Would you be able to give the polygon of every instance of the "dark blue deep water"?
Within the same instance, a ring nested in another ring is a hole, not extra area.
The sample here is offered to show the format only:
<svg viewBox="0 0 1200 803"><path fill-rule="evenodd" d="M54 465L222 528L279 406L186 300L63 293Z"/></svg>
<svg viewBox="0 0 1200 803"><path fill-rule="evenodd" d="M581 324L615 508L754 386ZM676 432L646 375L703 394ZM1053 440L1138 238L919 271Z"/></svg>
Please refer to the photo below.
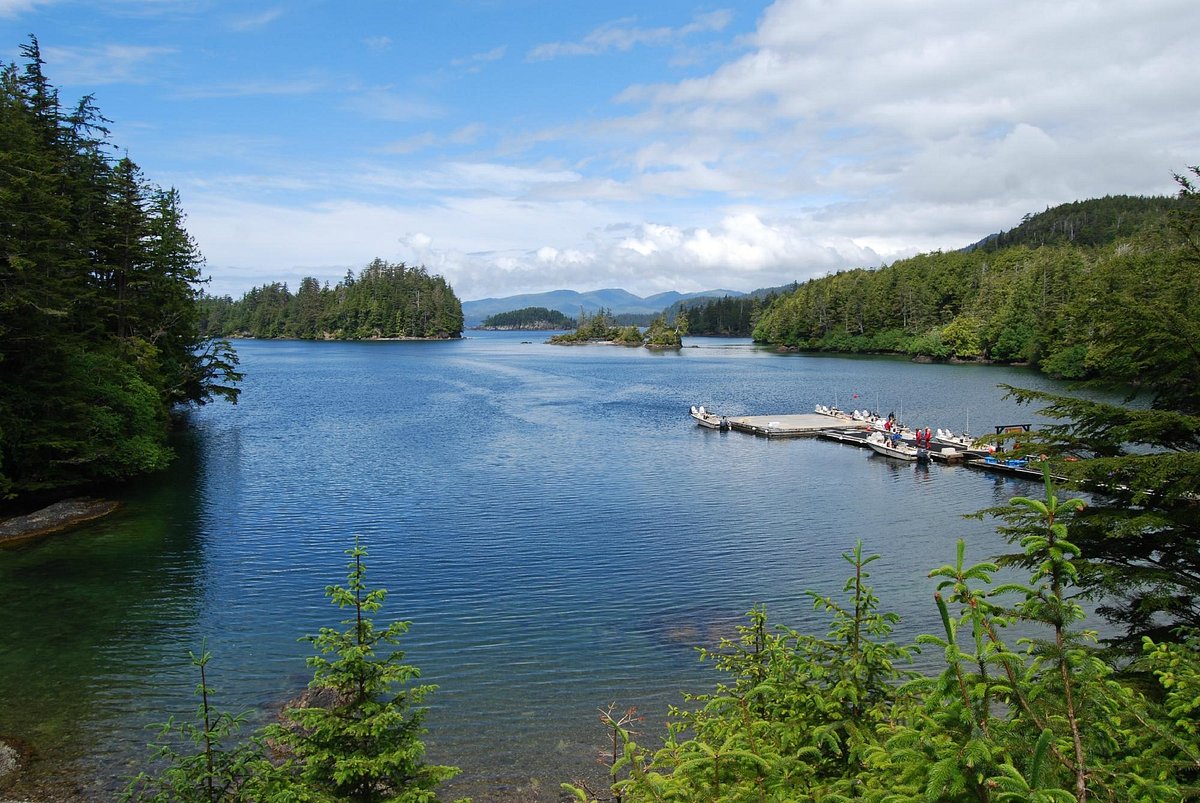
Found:
<svg viewBox="0 0 1200 803"><path fill-rule="evenodd" d="M927 571L953 559L955 539L965 537L979 560L1004 548L989 522L962 519L968 513L1039 489L963 467L901 465L852 447L817 439L771 440L698 429L685 414L692 403L729 415L807 412L817 403L892 409L912 424L990 431L991 425L1037 420L1029 410L1003 401L997 383L1052 388L1051 381L1023 369L917 364L895 359L778 355L738 340L691 339L679 354L612 347L555 347L528 333L476 333L459 342L302 343L245 341L237 344L246 376L241 404L199 408L178 442L179 459L166 474L129 491L122 510L109 518L36 544L0 551L0 734L17 735L36 748L41 777L82 777L83 792L102 799L144 760L151 724L194 710L188 652L207 645L219 704L260 721L307 682L304 635L342 618L324 599L324 587L345 580L345 551L358 535L369 551L368 583L389 588L384 617L412 620L406 654L440 690L429 700L429 757L465 770L450 792L485 800L554 800L561 781L595 775L603 737L595 711L611 702L645 713L642 741L652 741L682 690L703 691L714 679L693 649L730 633L750 606L765 602L772 619L803 629L824 630L804 592L839 593L848 568L840 556L858 540L885 557L871 566L883 603L904 615L899 638L938 627Z"/></svg>

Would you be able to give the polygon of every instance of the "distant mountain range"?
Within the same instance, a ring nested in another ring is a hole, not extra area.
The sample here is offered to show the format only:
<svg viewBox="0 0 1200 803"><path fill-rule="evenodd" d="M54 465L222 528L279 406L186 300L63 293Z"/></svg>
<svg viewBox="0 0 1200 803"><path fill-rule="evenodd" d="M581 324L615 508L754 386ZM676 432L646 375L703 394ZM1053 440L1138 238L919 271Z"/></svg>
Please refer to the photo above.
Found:
<svg viewBox="0 0 1200 803"><path fill-rule="evenodd" d="M678 301L704 297L743 296L743 292L728 290L714 290L689 293L670 291L643 297L637 296L623 289L604 289L588 292L561 290L496 298L489 298L461 302L466 327L477 326L490 315L531 307L542 307L553 310L557 310L570 317L577 317L581 308L590 315L603 307L615 314L629 313L646 314L659 313Z"/></svg>

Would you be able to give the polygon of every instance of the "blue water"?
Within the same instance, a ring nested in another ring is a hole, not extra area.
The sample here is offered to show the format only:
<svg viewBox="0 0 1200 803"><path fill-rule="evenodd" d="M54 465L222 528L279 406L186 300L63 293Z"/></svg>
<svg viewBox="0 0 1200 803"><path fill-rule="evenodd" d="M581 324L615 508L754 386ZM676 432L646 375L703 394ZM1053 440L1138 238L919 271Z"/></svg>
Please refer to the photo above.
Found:
<svg viewBox="0 0 1200 803"><path fill-rule="evenodd" d="M816 439L770 440L698 429L685 413L695 403L728 415L808 412L817 403L895 411L912 424L990 431L991 425L1037 421L1031 411L1002 400L998 382L1052 389L1054 382L1021 368L913 364L899 359L779 355L741 340L690 339L679 353L602 346L556 347L519 333L478 333L456 342L317 343L244 341L237 344L246 376L241 404L199 408L178 441L179 459L169 472L129 491L119 514L36 544L0 551L0 618L7 632L0 650L0 734L18 735L37 749L41 776L83 776L82 794L102 799L146 758L147 725L194 710L187 652L207 645L219 705L261 721L308 682L302 635L342 618L324 599L324 587L345 580L345 552L357 535L369 551L368 583L389 588L384 617L412 620L406 655L439 690L430 700L428 756L465 770L450 792L485 800L555 800L560 781L593 776L604 736L595 711L612 702L644 712L643 741L652 741L682 690L703 691L715 680L693 649L729 634L750 606L765 602L772 619L803 629L824 630L803 591L838 594L848 570L840 555L858 540L885 558L872 565L874 583L886 606L904 615L898 639L938 627L927 571L953 559L955 538L964 537L979 560L1006 548L989 524L960 516L1038 488L960 466L901 464L846 445Z"/></svg>

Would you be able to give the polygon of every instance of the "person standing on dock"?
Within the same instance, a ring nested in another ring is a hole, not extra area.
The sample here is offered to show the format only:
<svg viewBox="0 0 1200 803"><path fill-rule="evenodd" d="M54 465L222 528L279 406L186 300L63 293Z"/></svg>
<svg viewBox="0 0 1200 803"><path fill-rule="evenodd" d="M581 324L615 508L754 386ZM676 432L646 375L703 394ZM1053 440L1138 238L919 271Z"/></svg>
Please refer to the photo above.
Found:
<svg viewBox="0 0 1200 803"><path fill-rule="evenodd" d="M925 429L924 434L925 448L927 449L931 448L932 433L930 428L927 426Z"/></svg>

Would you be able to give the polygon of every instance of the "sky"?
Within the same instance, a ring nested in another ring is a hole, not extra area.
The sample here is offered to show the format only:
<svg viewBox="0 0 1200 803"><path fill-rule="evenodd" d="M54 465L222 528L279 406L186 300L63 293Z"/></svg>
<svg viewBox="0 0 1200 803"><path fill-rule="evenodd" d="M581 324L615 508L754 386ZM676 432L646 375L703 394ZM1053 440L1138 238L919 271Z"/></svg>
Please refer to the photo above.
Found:
<svg viewBox="0 0 1200 803"><path fill-rule="evenodd" d="M509 0L286 0L0 0L0 59L20 63L20 45L37 36L48 76L66 105L90 94L107 119L117 154L131 157L154 184L178 188L214 294L239 296L252 287L281 280L294 290L305 275L333 283L376 258L419 265L445 276L462 300L562 289L622 288L638 294L779 286L847 268L879 266L916 253L960 248L1056 204L1113 194L1173 194L1173 176L1200 162L1200 4L1194 0L972 0L789 0L740 2Z"/></svg>

